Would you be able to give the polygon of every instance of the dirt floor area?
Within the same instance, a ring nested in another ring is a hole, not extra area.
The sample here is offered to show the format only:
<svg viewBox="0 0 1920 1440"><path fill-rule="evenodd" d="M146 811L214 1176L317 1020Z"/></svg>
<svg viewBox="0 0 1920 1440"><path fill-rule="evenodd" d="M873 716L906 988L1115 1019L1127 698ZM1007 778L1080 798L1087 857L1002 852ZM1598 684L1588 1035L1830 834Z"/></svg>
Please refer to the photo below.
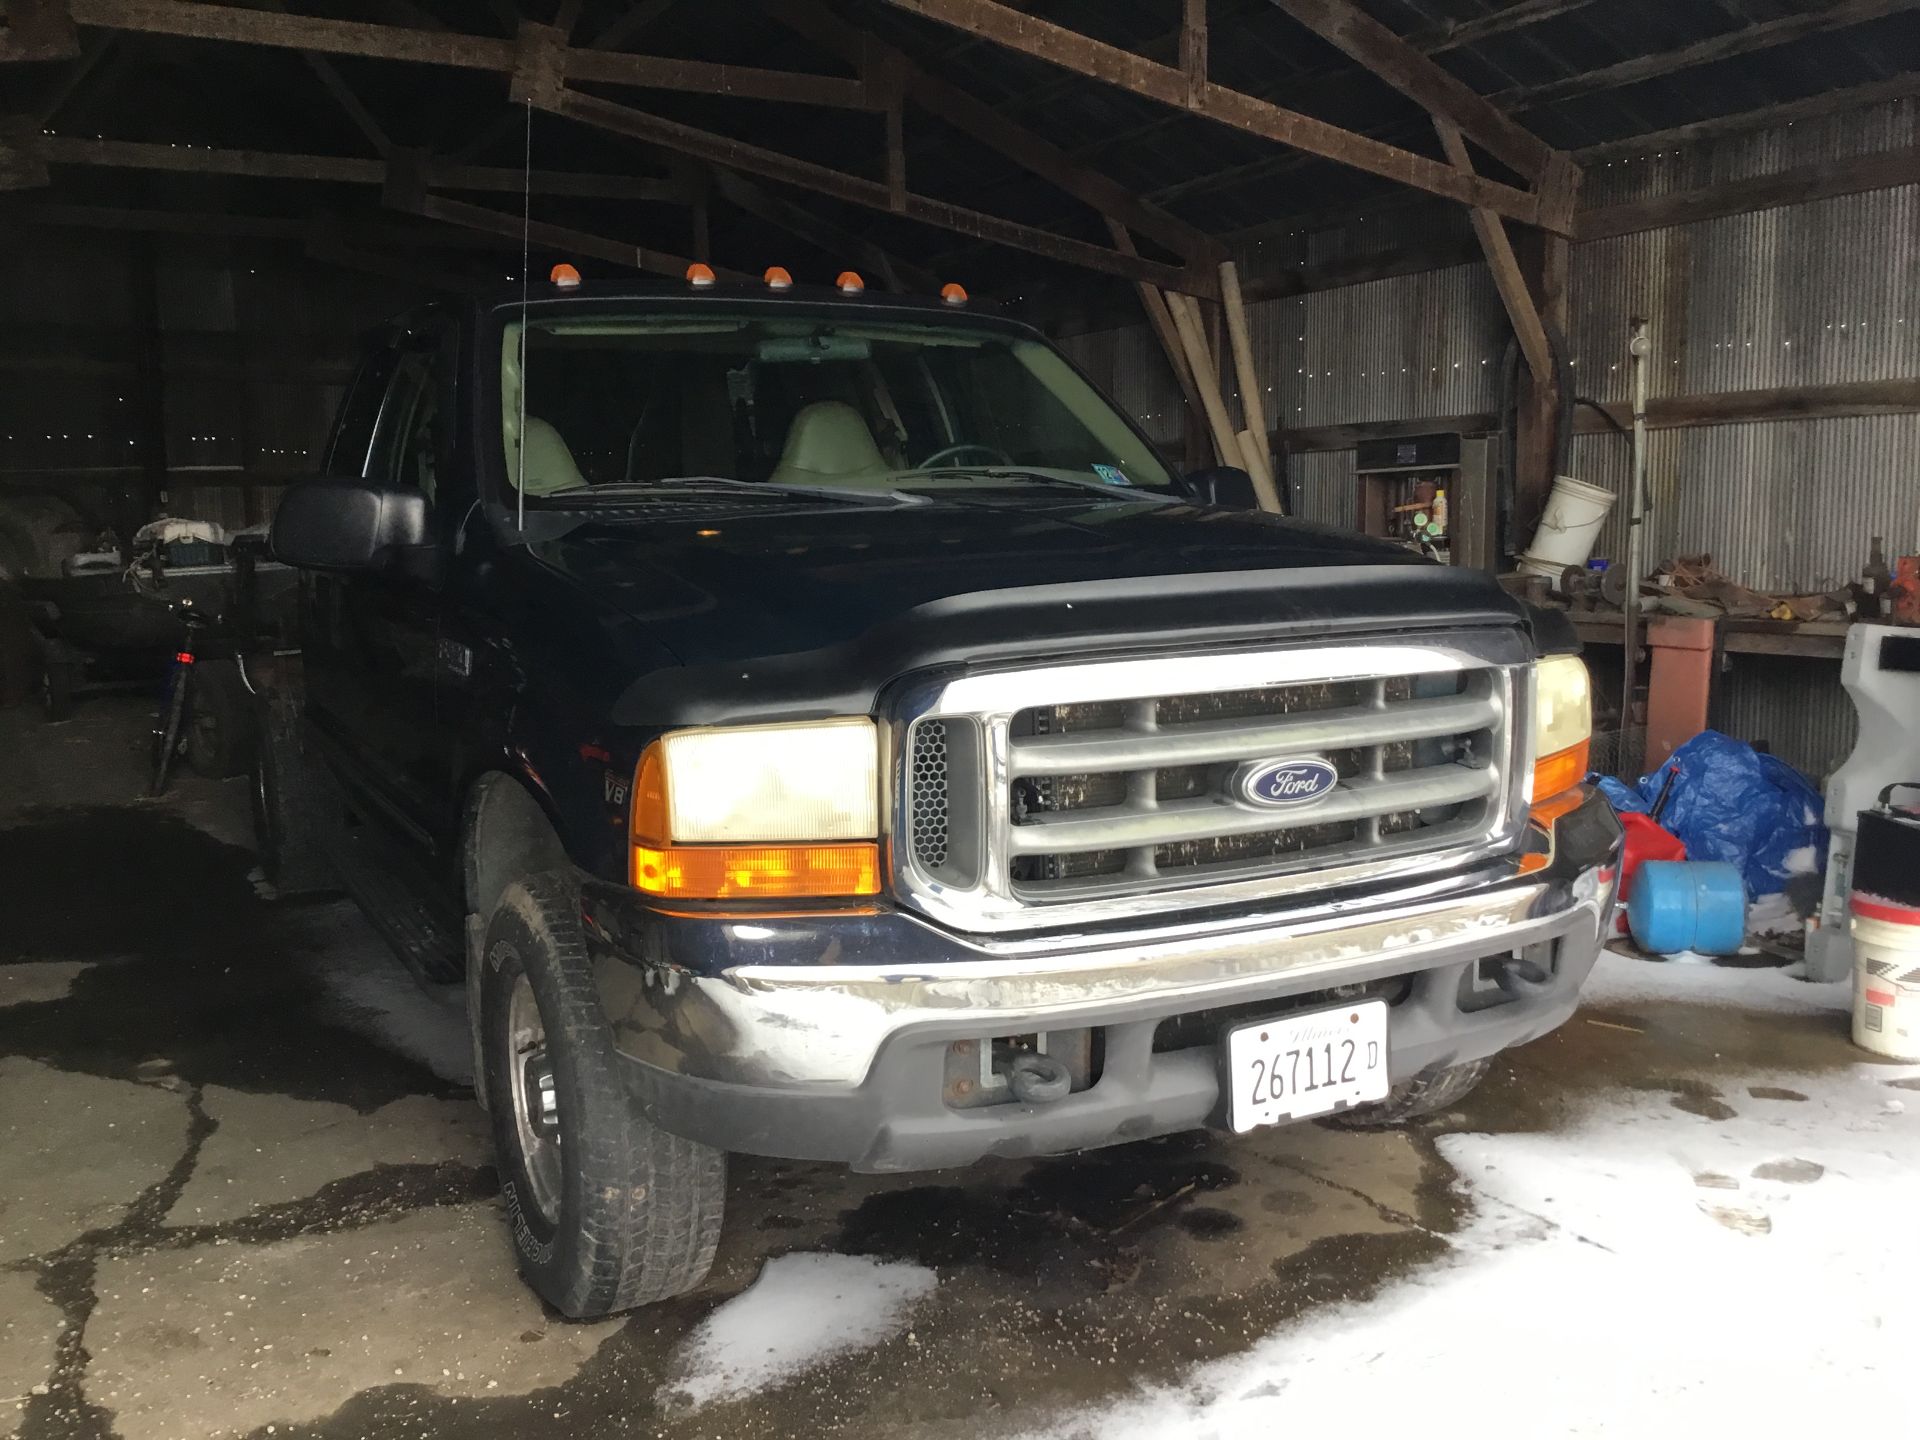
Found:
<svg viewBox="0 0 1920 1440"><path fill-rule="evenodd" d="M1899 1115L1904 1070L1866 1074L1831 1004L1730 1007L1704 991L1648 994L1618 984L1554 1036L1511 1056L1459 1111L1400 1134L1353 1134L1310 1125L1234 1139L1202 1134L1090 1155L906 1179L747 1159L733 1164L727 1234L711 1281L684 1300L608 1323L571 1325L546 1312L513 1275L482 1118L470 1099L460 997L420 990L345 902L280 903L252 881L244 784L183 778L162 802L140 801L145 716L134 702L100 700L55 727L25 707L0 718L0 1436L200 1440L215 1436L974 1436L1005 1433L1163 1433L1142 1403L1168 1404L1180 1429L1215 1401L1279 1405L1319 1335L1333 1349L1366 1332L1369 1297L1436 1286L1496 1208L1534 1239L1620 1249L1555 1212L1555 1194L1494 1193L1516 1147L1560 1142L1601 1114L1688 1127L1673 1181L1703 1244L1755 1240L1823 1167L1778 1127L1753 1143L1766 1175L1715 1159L1736 1124L1770 1125L1832 1076L1863 1087L1860 1116ZM1511 1367L1566 1298L1547 1294L1482 1356L1489 1375Z"/></svg>

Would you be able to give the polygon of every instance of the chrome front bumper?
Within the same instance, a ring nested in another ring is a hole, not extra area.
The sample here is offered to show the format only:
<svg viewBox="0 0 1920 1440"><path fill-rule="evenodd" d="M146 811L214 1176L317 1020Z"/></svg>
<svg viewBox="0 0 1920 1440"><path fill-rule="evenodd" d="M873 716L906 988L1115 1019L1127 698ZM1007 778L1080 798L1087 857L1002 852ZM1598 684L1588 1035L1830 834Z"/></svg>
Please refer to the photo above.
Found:
<svg viewBox="0 0 1920 1440"><path fill-rule="evenodd" d="M1454 893L1372 898L1276 915L1246 914L1175 930L1015 939L955 936L906 913L710 918L633 910L612 887L589 887L585 906L601 998L641 1106L662 1127L730 1150L840 1160L871 1169L933 1168L992 1154L1054 1153L1203 1125L1219 1119L1216 1047L1156 1053L1153 1034L1162 1019L1404 976L1411 988L1390 1019L1390 1071L1397 1080L1524 1042L1565 1021L1598 951L1614 896L1619 829L1598 797L1563 821L1553 865L1532 878L1514 878L1512 865ZM955 1041L1094 1027L1104 1035L1105 1068L1094 1087L1051 1105L948 1109L940 1093L945 1051ZM1467 974L1482 960L1521 952L1544 959L1552 980L1507 1003L1470 1011L1460 1003Z"/></svg>

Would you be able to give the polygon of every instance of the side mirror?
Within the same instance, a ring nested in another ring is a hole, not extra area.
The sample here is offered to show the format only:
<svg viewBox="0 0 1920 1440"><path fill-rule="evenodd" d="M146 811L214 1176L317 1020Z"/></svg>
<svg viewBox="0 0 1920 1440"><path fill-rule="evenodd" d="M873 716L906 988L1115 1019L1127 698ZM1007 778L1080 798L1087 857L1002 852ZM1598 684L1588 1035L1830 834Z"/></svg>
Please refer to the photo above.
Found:
<svg viewBox="0 0 1920 1440"><path fill-rule="evenodd" d="M376 571L429 577L437 554L430 531L428 501L420 491L359 480L322 478L293 484L280 503L271 528L271 551L275 558L292 567L325 571Z"/></svg>
<svg viewBox="0 0 1920 1440"><path fill-rule="evenodd" d="M1242 468L1221 466L1202 469L1187 475L1187 482L1198 500L1208 505L1251 510L1260 509L1259 501L1251 476Z"/></svg>

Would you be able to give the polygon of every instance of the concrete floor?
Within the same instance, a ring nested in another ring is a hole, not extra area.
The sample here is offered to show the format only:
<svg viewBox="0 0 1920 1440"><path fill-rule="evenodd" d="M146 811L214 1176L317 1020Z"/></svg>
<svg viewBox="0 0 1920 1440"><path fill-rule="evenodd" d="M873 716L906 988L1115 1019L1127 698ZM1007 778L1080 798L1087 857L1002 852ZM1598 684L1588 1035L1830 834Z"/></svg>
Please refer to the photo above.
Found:
<svg viewBox="0 0 1920 1440"><path fill-rule="evenodd" d="M1599 1097L1651 1089L1710 1122L1746 1100L1726 1079L1749 1069L1821 1071L1857 1061L1837 1023L1679 1003L1594 1010L1507 1061L1458 1112L1401 1134L1348 1134L1309 1125L1236 1139L1199 1135L1044 1163L1003 1163L913 1180L854 1177L828 1167L741 1159L732 1170L729 1222L716 1271L698 1294L618 1321L579 1326L549 1315L513 1275L484 1128L464 1084L465 1036L457 998L420 993L346 903L296 904L263 899L249 879L244 786L185 777L163 802L140 801L144 716L133 702L96 700L58 727L25 708L0 719L0 1377L0 1436L63 1437L654 1435L716 1437L996 1433L1236 1354L1287 1322L1434 1264L1470 1201L1434 1142L1445 1131L1531 1132L1562 1127ZM826 1252L918 1262L939 1278L908 1329L756 1393L691 1409L675 1400L676 1353L690 1330L781 1254Z"/></svg>

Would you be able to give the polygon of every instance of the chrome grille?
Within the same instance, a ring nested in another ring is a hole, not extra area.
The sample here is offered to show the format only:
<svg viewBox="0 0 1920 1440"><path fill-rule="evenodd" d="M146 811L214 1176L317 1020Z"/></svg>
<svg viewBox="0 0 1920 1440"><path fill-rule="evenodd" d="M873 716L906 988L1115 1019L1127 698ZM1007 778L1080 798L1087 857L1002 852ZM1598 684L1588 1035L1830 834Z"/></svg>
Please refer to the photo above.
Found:
<svg viewBox="0 0 1920 1440"><path fill-rule="evenodd" d="M1038 900L1149 887L1252 870L1258 873L1425 838L1437 841L1482 827L1497 797L1498 775L1488 764L1501 714L1491 670L1275 686L1215 694L1145 697L1118 705L1034 707L1015 713L1009 726L1010 876L1015 893ZM1246 762L1280 758L1325 760L1340 778L1330 795L1294 814L1237 802L1228 790L1234 768Z"/></svg>
<svg viewBox="0 0 1920 1440"><path fill-rule="evenodd" d="M1385 642L1228 655L1113 661L969 676L905 694L899 883L905 899L945 919L986 930L1075 923L1235 899L1303 893L1362 880L1425 877L1513 848L1523 822L1522 764L1529 689L1525 637L1497 631L1468 632L1418 644ZM1326 761L1337 777L1330 792L1309 804L1279 810L1245 798L1231 782L1245 765L1308 758ZM944 752L943 786L926 780L925 757Z"/></svg>

